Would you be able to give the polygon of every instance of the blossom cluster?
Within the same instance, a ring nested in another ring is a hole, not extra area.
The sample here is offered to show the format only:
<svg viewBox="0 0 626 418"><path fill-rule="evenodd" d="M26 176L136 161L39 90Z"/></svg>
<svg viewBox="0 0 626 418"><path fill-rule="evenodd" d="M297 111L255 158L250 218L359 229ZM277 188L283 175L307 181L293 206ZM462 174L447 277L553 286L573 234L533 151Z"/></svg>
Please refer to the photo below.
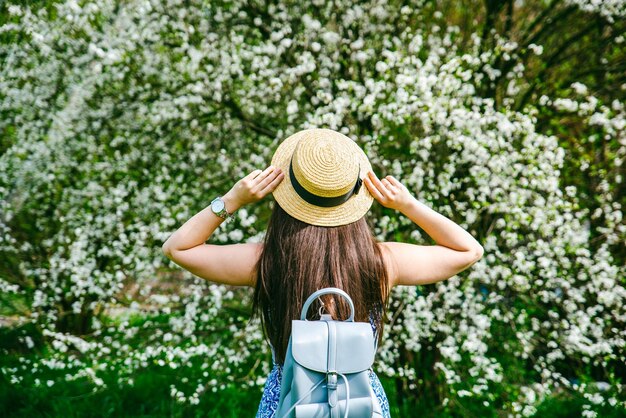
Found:
<svg viewBox="0 0 626 418"><path fill-rule="evenodd" d="M577 187L564 187L561 172L567 152L554 137L537 130L537 111L573 113L590 129L582 141L608 141L615 146L608 163L618 168L625 155L623 102L603 104L578 83L566 97L546 97L521 112L511 109L524 66L514 68L503 107L477 93L477 87L498 77L494 56L515 59L516 43L501 38L492 52L481 49L481 37L474 33L464 50L458 46L462 37L458 27L443 27L420 21L423 0L403 4L315 1L315 16L302 4L271 4L262 10L235 0L226 7L197 0L67 1L57 3L55 16L23 6L9 5L10 18L0 32L23 40L0 46L7 63L0 68L1 132L10 132L8 148L0 157L0 258L14 262L21 279L0 276L0 291L27 299L29 308L23 319L40 327L51 354L43 359L22 358L18 365L3 370L14 383L55 384L55 380L42 380L43 371L58 371L59 380L87 378L97 387L107 385L106 374L114 369L118 385L132 384L135 372L152 367L177 371L181 377L169 389L174 400L196 404L204 391L217 391L236 381L254 387L262 385L271 365L258 323L244 321L251 294L249 289L232 289L206 282L167 263L159 246L179 225L231 186L234 180L268 164L278 143L293 132L310 127L329 127L350 136L365 150L378 176L391 174L404 183L415 196L475 235L486 250L484 257L469 270L434 285L393 289L391 308L394 318L380 352L379 373L408 380L410 389L418 388L425 367L441 380L446 397L473 397L486 405L513 387L503 408L513 416L530 416L545 397L564 386L588 395L589 405L614 404L624 388L614 381L594 387L576 383L572 363L607 369L625 361L625 267L613 262L612 249L626 240L621 205L612 192L622 180L619 170L606 170L601 213L593 214L580 207ZM221 244L263 239L268 205L262 204L239 209L236 220L217 229L210 241ZM426 237L404 216L374 207L371 213L377 239L426 243ZM588 219L601 218L606 241L592 247ZM511 381L504 367L513 364L529 370L528 381ZM19 337L25 351L36 349L33 334ZM406 360L425 350L436 352L435 360ZM539 56L542 45L530 47Z"/></svg>
<svg viewBox="0 0 626 418"><path fill-rule="evenodd" d="M595 13L605 17L609 22L613 22L617 19L623 19L626 15L626 1L622 0L566 0L566 3L577 7L586 12Z"/></svg>

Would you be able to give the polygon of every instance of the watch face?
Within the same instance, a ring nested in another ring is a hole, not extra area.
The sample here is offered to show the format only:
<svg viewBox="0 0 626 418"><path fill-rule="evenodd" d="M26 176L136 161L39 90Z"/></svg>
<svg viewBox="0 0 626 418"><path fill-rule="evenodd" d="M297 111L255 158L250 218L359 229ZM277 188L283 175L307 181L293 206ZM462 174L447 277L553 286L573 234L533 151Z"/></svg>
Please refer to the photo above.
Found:
<svg viewBox="0 0 626 418"><path fill-rule="evenodd" d="M211 206L213 211L217 213L224 209L224 205L225 206L223 201L218 199L219 200L214 201Z"/></svg>

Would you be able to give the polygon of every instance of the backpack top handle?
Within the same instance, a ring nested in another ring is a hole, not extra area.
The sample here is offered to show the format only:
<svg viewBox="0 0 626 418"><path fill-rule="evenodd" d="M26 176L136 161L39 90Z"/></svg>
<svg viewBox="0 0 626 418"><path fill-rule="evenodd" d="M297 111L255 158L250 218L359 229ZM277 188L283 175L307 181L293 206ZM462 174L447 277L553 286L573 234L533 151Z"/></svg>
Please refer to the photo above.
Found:
<svg viewBox="0 0 626 418"><path fill-rule="evenodd" d="M320 296L331 293L340 295L344 297L349 303L351 311L350 317L344 321L354 322L354 311L355 313L354 305L352 300L346 292L341 289L334 287L326 287L315 292L311 294L305 302L301 314L301 320L306 320L306 315L310 306L312 302Z"/></svg>

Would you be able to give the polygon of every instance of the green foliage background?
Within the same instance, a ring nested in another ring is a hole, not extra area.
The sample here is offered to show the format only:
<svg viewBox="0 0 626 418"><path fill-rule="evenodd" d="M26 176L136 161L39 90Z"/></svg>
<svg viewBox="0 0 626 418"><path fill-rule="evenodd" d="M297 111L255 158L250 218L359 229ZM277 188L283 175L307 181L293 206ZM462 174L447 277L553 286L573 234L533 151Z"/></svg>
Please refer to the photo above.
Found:
<svg viewBox="0 0 626 418"><path fill-rule="evenodd" d="M181 271L160 253L160 245L172 231L240 177L268 163L281 139L306 126L331 127L353 136L367 152L377 173L399 177L419 198L467 229L486 247L484 259L469 271L437 285L395 290L392 310L398 314L376 368L389 398L392 416L481 417L611 417L626 416L625 374L626 225L623 218L626 143L624 101L626 86L624 1L569 0L426 0L377 2L149 1L9 1L0 3L0 369L0 413L4 416L252 416L257 409L271 357L256 324L248 322L250 290L211 285ZM211 241L222 244L261 239L271 209L266 201L241 210L235 223L216 231ZM392 211L375 205L371 211L378 239L432 244L416 226Z"/></svg>

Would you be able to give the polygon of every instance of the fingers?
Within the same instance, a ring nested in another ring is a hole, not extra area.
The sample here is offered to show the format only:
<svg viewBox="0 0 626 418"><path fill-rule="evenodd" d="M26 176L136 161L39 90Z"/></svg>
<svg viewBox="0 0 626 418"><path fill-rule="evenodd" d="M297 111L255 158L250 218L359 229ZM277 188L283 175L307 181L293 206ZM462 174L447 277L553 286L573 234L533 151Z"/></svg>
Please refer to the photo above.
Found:
<svg viewBox="0 0 626 418"><path fill-rule="evenodd" d="M402 187L402 184L394 177L390 175L389 175L385 178L389 179L390 183L399 189L403 188Z"/></svg>
<svg viewBox="0 0 626 418"><path fill-rule="evenodd" d="M396 186L391 183L388 178L389 176L387 178L383 178L381 181L387 188L389 190L396 192L397 190Z"/></svg>
<svg viewBox="0 0 626 418"><path fill-rule="evenodd" d="M259 193L264 195L275 188L278 184L284 178L284 174L280 168L272 166L269 166L255 177L254 181L258 183L254 185L250 188L252 193Z"/></svg>
<svg viewBox="0 0 626 418"><path fill-rule="evenodd" d="M379 190L373 185L372 180L366 177L364 180L365 184L368 185L368 189L372 195L377 201L381 202L384 198Z"/></svg>
<svg viewBox="0 0 626 418"><path fill-rule="evenodd" d="M283 179L284 175L281 171L279 174L275 176L273 180L263 189L262 189L261 193L264 195L273 191Z"/></svg>
<svg viewBox="0 0 626 418"><path fill-rule="evenodd" d="M261 173L264 171L260 169L256 169L248 174L245 178L249 180L253 180L256 177Z"/></svg>
<svg viewBox="0 0 626 418"><path fill-rule="evenodd" d="M260 172L256 175L252 177L256 180L260 180L264 178L268 175L273 171L275 170L275 167L271 165L264 170L255 170L255 172Z"/></svg>
<svg viewBox="0 0 626 418"><path fill-rule="evenodd" d="M385 207L396 207L403 198L404 186L392 176L387 176L383 179L379 180L373 171L369 171L364 180L370 192L375 199Z"/></svg>
<svg viewBox="0 0 626 418"><path fill-rule="evenodd" d="M386 200L386 188L381 182L375 175L371 170L367 175L364 180L369 186L370 192L377 200L382 201Z"/></svg>
<svg viewBox="0 0 626 418"><path fill-rule="evenodd" d="M265 170L257 169L249 173L245 178L250 181L257 180L262 180L266 176L272 172L275 168L274 166L270 165Z"/></svg>

